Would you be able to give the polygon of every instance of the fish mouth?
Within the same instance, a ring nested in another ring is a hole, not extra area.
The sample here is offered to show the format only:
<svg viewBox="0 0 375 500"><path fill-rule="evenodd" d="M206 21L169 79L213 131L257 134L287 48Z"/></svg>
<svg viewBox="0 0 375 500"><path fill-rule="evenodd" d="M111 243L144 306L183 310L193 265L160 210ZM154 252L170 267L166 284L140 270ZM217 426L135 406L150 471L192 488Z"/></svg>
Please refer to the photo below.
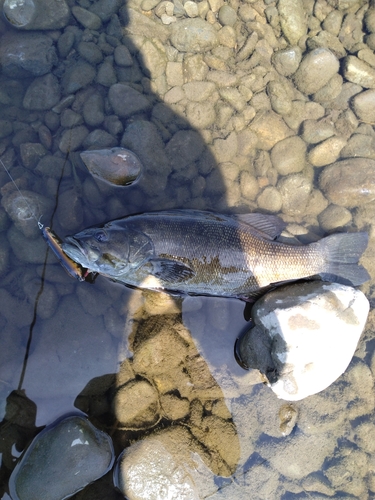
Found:
<svg viewBox="0 0 375 500"><path fill-rule="evenodd" d="M69 236L65 238L65 240L61 246L63 251L73 260L83 265L82 260L82 256L87 261L87 253L84 248L80 243L80 242L73 237Z"/></svg>

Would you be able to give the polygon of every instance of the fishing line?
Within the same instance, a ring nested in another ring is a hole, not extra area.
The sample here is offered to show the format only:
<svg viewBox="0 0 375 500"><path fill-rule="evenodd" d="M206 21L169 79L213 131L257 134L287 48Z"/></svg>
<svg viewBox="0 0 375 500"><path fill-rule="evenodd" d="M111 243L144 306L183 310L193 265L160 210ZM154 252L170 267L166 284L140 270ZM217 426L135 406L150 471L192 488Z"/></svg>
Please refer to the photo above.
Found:
<svg viewBox="0 0 375 500"><path fill-rule="evenodd" d="M51 249L56 256L59 257L55 247L51 245L56 242L52 238L54 235L47 226L46 229L40 221L42 215L37 219L36 215L25 197L22 193L3 161L0 158L0 162L6 172L23 200L29 209L39 228L42 232L42 234L48 245L44 260L41 278L41 283L35 299L33 311L33 317L29 329L29 334L27 343L18 387L21 391L25 375L32 341L34 327L36 323L39 301L44 289L45 277L49 249ZM61 182L64 174L65 166L69 152L67 153L62 169L56 192L55 206L51 216L51 227L52 225L52 220L56 212L58 204L58 195ZM82 274L74 269L76 277L80 278ZM69 272L67 273L74 275L66 266L63 267Z"/></svg>
<svg viewBox="0 0 375 500"><path fill-rule="evenodd" d="M21 196L23 200L26 204L30 211L30 212L37 223L38 226L40 230L42 230L44 226L40 221L40 220L42 218L42 214L37 220L37 218L31 207L29 203L25 197L22 193L9 171L2 160L0 158L0 162L6 172L14 185L18 192Z"/></svg>

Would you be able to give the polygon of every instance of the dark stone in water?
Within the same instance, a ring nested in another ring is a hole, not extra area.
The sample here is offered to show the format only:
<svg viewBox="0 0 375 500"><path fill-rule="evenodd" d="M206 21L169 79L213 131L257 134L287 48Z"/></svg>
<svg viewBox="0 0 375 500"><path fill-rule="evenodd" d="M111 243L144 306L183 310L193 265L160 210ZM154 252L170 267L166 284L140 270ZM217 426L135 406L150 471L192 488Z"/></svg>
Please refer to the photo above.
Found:
<svg viewBox="0 0 375 500"><path fill-rule="evenodd" d="M71 415L56 422L44 429L33 441L12 473L9 484L12 500L61 500L71 496L108 472L113 465L114 457L113 446L109 436L95 428L84 416Z"/></svg>

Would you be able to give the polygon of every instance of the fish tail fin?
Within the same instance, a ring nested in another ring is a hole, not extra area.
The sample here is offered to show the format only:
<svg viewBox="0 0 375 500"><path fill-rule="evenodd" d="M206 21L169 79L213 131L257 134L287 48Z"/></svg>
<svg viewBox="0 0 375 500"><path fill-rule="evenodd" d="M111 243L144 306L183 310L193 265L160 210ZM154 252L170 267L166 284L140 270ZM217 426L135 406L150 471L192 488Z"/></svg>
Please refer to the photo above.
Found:
<svg viewBox="0 0 375 500"><path fill-rule="evenodd" d="M366 248L368 243L368 234L365 232L357 233L342 233L334 234L324 238L316 243L320 248L319 249L326 257L326 269L319 276L324 280L337 282L348 285L357 286L371 279L366 269L358 263L359 260Z"/></svg>

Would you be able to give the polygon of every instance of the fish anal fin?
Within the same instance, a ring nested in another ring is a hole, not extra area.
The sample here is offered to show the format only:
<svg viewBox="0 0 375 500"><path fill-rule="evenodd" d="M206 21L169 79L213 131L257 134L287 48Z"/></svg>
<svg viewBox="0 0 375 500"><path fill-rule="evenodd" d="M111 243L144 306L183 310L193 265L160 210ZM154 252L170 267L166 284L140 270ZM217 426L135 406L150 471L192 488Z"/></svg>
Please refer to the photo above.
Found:
<svg viewBox="0 0 375 500"><path fill-rule="evenodd" d="M257 231L262 234L263 238L273 240L279 236L286 226L285 222L280 218L278 216L261 214L257 213L251 213L247 214L237 214L233 217L239 221L250 226Z"/></svg>
<svg viewBox="0 0 375 500"><path fill-rule="evenodd" d="M164 282L168 282L173 283L185 281L195 276L195 272L187 265L185 263L170 259L158 258L160 259L151 259L149 263L151 267L150 273L159 279L163 280Z"/></svg>

